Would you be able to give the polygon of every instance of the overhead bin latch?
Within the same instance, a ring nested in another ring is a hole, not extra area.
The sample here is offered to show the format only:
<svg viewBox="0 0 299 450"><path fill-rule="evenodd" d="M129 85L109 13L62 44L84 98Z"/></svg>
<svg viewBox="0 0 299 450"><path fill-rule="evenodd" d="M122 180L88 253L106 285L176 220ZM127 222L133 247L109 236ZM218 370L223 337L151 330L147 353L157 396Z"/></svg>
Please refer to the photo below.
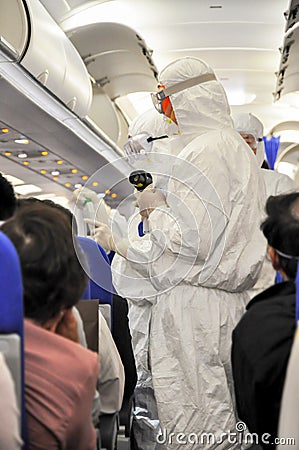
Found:
<svg viewBox="0 0 299 450"><path fill-rule="evenodd" d="M99 79L96 80L97 85L101 86L99 87L104 87L105 85L110 83L110 81L108 77L106 76L104 77L103 77Z"/></svg>
<svg viewBox="0 0 299 450"><path fill-rule="evenodd" d="M49 75L49 71L50 70L46 69L44 71L37 75L37 79L42 85L46 85L46 84L48 80Z"/></svg>

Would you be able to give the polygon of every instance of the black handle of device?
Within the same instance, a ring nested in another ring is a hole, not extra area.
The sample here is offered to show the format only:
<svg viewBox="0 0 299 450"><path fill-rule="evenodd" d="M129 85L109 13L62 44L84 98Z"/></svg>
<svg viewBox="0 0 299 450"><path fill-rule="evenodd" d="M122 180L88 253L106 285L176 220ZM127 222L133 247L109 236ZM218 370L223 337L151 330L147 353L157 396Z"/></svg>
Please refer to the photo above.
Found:
<svg viewBox="0 0 299 450"><path fill-rule="evenodd" d="M129 177L129 182L134 185L135 188L139 191L143 191L148 185L152 184L153 181L152 176L150 173L146 172L143 170L136 170L131 173Z"/></svg>

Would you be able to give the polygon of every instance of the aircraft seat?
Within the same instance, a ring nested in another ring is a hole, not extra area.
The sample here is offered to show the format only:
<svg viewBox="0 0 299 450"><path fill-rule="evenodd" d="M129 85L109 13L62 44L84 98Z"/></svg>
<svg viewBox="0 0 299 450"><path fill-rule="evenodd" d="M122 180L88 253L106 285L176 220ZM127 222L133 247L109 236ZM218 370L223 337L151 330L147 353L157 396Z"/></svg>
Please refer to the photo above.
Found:
<svg viewBox="0 0 299 450"><path fill-rule="evenodd" d="M110 304L112 309L113 303L113 298L112 294L114 290L112 282L112 277L110 263L106 253L102 247L90 238L78 236L77 239L82 250L86 258L86 261L82 261L84 269L90 279L88 285L82 296L82 299L99 299L101 303L106 304L104 303Z"/></svg>
<svg viewBox="0 0 299 450"><path fill-rule="evenodd" d="M21 271L18 255L12 243L4 233L0 232L0 350L3 354L7 364L11 372L15 385L18 404L21 414L21 422L20 426L21 434L24 444L26 441L26 428L24 394L24 341L23 318L23 291ZM22 447L26 450L26 444Z"/></svg>

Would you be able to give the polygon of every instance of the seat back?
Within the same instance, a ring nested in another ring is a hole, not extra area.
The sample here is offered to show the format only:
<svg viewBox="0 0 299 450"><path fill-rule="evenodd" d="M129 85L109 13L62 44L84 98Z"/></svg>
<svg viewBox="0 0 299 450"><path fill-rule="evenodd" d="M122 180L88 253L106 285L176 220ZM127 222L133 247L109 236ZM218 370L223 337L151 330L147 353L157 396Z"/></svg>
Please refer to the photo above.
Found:
<svg viewBox="0 0 299 450"><path fill-rule="evenodd" d="M79 236L77 238L81 249L85 256L86 262L82 261L85 271L89 278L88 286L81 298L82 300L99 299L100 304L109 304L112 311L113 305L113 295L112 274L109 260L106 253L102 247L90 238ZM110 318L111 328L112 326L112 319Z"/></svg>
<svg viewBox="0 0 299 450"><path fill-rule="evenodd" d="M93 351L98 352L99 335L99 312L103 315L110 329L111 308L109 304L99 304L99 299L90 299L89 301L81 300L75 305L80 314L83 323L83 327L85 335L87 345L88 349Z"/></svg>
<svg viewBox="0 0 299 450"><path fill-rule="evenodd" d="M21 270L18 256L14 246L6 235L0 232L0 350L3 354L10 370L15 384L17 399L21 415L21 422L20 426L23 442L26 442L26 429L25 416L24 393L24 340L23 317L23 292Z"/></svg>

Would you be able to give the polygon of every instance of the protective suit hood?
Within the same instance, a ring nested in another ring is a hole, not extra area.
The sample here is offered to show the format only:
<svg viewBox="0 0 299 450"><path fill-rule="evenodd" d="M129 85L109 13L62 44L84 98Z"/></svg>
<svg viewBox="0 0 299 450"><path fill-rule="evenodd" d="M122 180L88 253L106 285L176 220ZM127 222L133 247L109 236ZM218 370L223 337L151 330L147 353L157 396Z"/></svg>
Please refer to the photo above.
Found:
<svg viewBox="0 0 299 450"><path fill-rule="evenodd" d="M263 125L261 121L257 117L250 113L241 113L233 116L234 125L235 129L240 133L245 133L250 134L254 136L257 144L256 149L256 156L259 167L261 166L264 160L264 143L257 140L262 139L264 130L263 129Z"/></svg>
<svg viewBox="0 0 299 450"><path fill-rule="evenodd" d="M191 87L170 96L171 101L180 130L183 136L187 135L198 136L210 130L221 129L233 126L230 116L230 109L225 92L221 84L218 80L212 80ZM165 67L159 75L159 82L163 85L167 87L173 86L179 82L201 75L210 74L214 74L212 68L207 64L199 59L192 57L187 57L176 60Z"/></svg>

